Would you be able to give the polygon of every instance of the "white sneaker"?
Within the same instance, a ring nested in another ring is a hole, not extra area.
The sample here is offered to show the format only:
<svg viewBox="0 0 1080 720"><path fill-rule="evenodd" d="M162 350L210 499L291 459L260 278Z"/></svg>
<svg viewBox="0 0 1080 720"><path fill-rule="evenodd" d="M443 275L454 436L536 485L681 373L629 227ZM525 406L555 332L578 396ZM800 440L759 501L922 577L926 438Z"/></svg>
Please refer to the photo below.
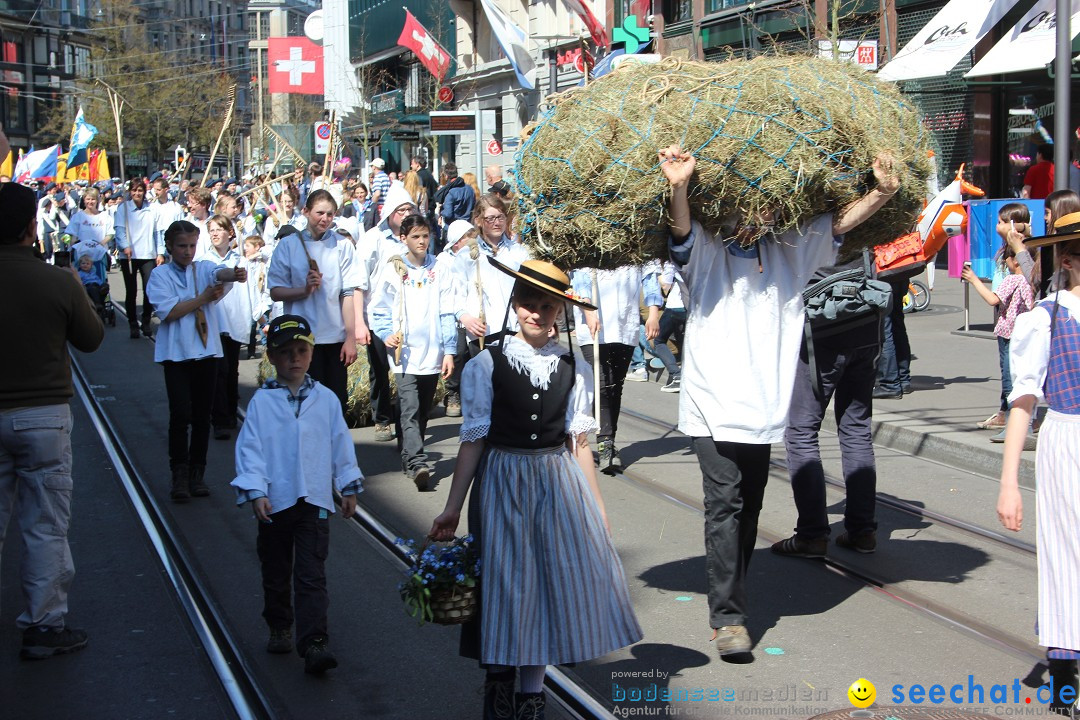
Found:
<svg viewBox="0 0 1080 720"><path fill-rule="evenodd" d="M648 382L648 371L644 368L638 368L636 369L631 369L627 374L625 379L629 381L640 382Z"/></svg>

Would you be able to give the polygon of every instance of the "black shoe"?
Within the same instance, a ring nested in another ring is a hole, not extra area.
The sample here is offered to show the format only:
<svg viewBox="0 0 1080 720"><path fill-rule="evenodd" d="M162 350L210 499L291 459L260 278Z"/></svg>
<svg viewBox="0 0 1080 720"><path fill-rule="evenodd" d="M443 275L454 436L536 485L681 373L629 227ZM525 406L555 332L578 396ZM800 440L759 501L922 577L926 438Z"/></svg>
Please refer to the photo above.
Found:
<svg viewBox="0 0 1080 720"><path fill-rule="evenodd" d="M910 394L914 391L911 382L907 382L902 384L902 392L905 394Z"/></svg>
<svg viewBox="0 0 1080 720"><path fill-rule="evenodd" d="M414 481L418 491L425 492L429 490L429 482L431 474L431 470L425 465L420 465L406 471L407 476Z"/></svg>
<svg viewBox="0 0 1080 720"><path fill-rule="evenodd" d="M205 497L210 495L210 491L204 480L205 466L190 465L189 492L192 497Z"/></svg>
<svg viewBox="0 0 1080 720"><path fill-rule="evenodd" d="M614 474L623 470L621 459L615 446L613 441L609 440L603 440L598 443L598 470L603 473L608 474Z"/></svg>
<svg viewBox="0 0 1080 720"><path fill-rule="evenodd" d="M827 537L813 538L803 538L796 534L783 540L779 541L771 546L772 552L781 555L793 557L820 558L825 557L827 546Z"/></svg>
<svg viewBox="0 0 1080 720"><path fill-rule="evenodd" d="M305 674L321 675L328 670L338 667L338 663L336 659L333 655L327 648L327 641L324 637L313 640L305 652L304 656L305 662Z"/></svg>
<svg viewBox="0 0 1080 720"><path fill-rule="evenodd" d="M85 648L88 643L88 637L85 631L71 628L55 629L39 627L32 627L25 630L23 634L21 653L21 658L33 660L45 659L58 654L72 653Z"/></svg>
<svg viewBox="0 0 1080 720"><path fill-rule="evenodd" d="M874 553L876 549L876 537L874 531L857 534L853 538L846 532L838 536L835 541L837 546L843 548L866 554Z"/></svg>
<svg viewBox="0 0 1080 720"><path fill-rule="evenodd" d="M515 674L514 669L500 673L487 673L484 687L483 720L515 720L515 700L514 696Z"/></svg>
<svg viewBox="0 0 1080 720"><path fill-rule="evenodd" d="M227 440L231 437L229 429L225 427L219 426L215 426L213 429L213 435L214 439L219 440Z"/></svg>
<svg viewBox="0 0 1080 720"><path fill-rule="evenodd" d="M293 648L293 644L292 633L290 629L275 629L271 628L269 639L267 645L267 652L274 654L286 654L292 652Z"/></svg>
<svg viewBox="0 0 1080 720"><path fill-rule="evenodd" d="M187 464L181 464L171 467L172 479L170 494L170 499L176 502L185 502L191 497L189 488L190 478L190 472Z"/></svg>
<svg viewBox="0 0 1080 720"><path fill-rule="evenodd" d="M903 396L903 390L893 391L885 390L879 387L875 387L873 391L873 399L901 399Z"/></svg>
<svg viewBox="0 0 1080 720"><path fill-rule="evenodd" d="M515 693L516 720L544 720L545 716L545 707L546 703L544 693Z"/></svg>
<svg viewBox="0 0 1080 720"><path fill-rule="evenodd" d="M140 330L137 326L131 325L129 329L129 334L131 339L140 339L141 335Z"/></svg>

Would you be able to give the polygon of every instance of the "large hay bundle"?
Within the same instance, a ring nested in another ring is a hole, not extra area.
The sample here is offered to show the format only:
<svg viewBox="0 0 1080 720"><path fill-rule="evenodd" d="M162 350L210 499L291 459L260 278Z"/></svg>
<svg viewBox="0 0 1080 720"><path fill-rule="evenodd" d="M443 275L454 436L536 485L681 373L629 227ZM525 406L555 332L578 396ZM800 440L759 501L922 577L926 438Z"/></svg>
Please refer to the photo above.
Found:
<svg viewBox="0 0 1080 720"><path fill-rule="evenodd" d="M689 199L695 218L716 234L738 213L750 216L764 209L779 210L779 231L856 199L872 186L871 165L877 152L891 152L902 189L878 215L848 238L848 247L865 246L893 239L908 229L922 205L929 171L930 139L915 109L896 90L854 65L790 54L708 64L668 59L653 65L629 63L592 83L552 98L552 104L522 145L515 168L520 236L540 256L567 267L612 267L666 256L668 185L658 164L657 150L677 143L698 159Z"/></svg>
<svg viewBox="0 0 1080 720"><path fill-rule="evenodd" d="M364 427L373 424L370 395L369 366L366 350L361 346L356 361L348 367L346 420L350 427ZM258 368L257 381L260 386L268 379L276 376L275 369L264 354ZM445 396L444 382L440 379L435 392L435 405L440 404ZM390 376L391 393L396 396L396 385L393 372Z"/></svg>

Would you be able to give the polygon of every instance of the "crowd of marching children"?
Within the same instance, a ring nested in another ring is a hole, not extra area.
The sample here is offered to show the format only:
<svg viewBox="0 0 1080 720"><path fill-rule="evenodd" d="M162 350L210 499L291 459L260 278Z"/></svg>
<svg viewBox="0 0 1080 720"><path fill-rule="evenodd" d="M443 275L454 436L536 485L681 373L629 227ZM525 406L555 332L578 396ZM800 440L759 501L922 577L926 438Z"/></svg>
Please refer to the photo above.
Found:
<svg viewBox="0 0 1080 720"><path fill-rule="evenodd" d="M349 365L365 352L374 439L398 440L402 472L423 492L433 485L424 439L439 380L444 380L446 415L462 418L458 458L446 504L429 533L434 540L452 538L469 492L468 520L485 564L480 616L466 626L462 649L486 668L484 718L543 717L542 684L546 665L584 661L640 640L595 474L622 469L616 440L624 382L648 377L651 356L669 374L663 391L680 392L679 427L691 440L703 475L710 626L720 656L749 653L745 575L754 547L773 443L785 442L799 520L794 534L771 548L781 556L820 557L827 553L829 530L818 434L827 406L835 399L848 496L839 547L867 554L876 550L875 468L869 427L873 398L894 395L878 387L879 326L819 339L806 334L802 293L815 274L836 271L838 239L871 217L900 187L887 153L874 160L872 189L850 205L775 234L772 216L736 219L729 237L714 237L692 219L686 193L696 160L674 145L659 152L660 166L670 187L670 262L614 269L577 268L569 274L531 255L512 233L513 207L499 169L488 170L486 194L447 163L437 183L419 158L399 180L376 159L368 185L350 177L347 162L325 176L318 165L280 183L217 181L205 188L159 174L128 183L126 196L45 184L38 207L38 252L53 263L72 262L99 309L109 293L97 268L115 259L123 272L131 337L154 334L169 401L170 497L178 502L210 494L204 472L210 435L227 440L236 427L239 356L263 341L276 374L256 393L237 437L235 490L256 509L270 652L300 652L309 673L335 667L326 629L325 526L337 489L346 517L354 511L363 480L345 424ZM996 291L979 286L980 296L1003 310L998 327L1003 374L1017 383L1003 387L1001 408L982 425L1003 429L1006 460L998 511L1005 526L1016 530L1022 520L1015 470L1036 399L1050 403L1048 452L1039 456L1040 473L1076 476L1074 371L1060 352L1075 352L1075 232L1080 226L1080 199L1070 192L1047 201L1050 228L1069 241L1058 264L1057 291L1033 313L1036 291L1024 208L1005 206L1001 218L1003 282ZM1080 650L1080 629L1066 607L1075 591L1058 580L1080 566L1076 537L1063 541L1065 514L1045 521L1055 538L1055 565L1040 563L1040 632L1047 645L1071 658ZM1053 503L1080 506L1073 488L1040 483L1040 496L1055 492ZM593 416L593 364L598 365L598 416ZM143 282L142 314L137 314L137 277ZM306 589L289 598L290 576ZM595 460L586 436L598 436Z"/></svg>

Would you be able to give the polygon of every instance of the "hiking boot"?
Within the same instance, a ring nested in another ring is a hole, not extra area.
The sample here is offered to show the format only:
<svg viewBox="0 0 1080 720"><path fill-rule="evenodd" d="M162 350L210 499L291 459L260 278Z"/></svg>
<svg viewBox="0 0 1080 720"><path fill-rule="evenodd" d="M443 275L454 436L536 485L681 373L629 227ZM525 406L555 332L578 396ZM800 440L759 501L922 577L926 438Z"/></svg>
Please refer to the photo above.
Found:
<svg viewBox="0 0 1080 720"><path fill-rule="evenodd" d="M811 538L804 538L797 534L773 544L771 548L772 552L781 555L792 557L821 558L825 556L827 548L827 537Z"/></svg>
<svg viewBox="0 0 1080 720"><path fill-rule="evenodd" d="M670 378L666 384L660 388L662 392L675 393L680 392L681 378L678 376Z"/></svg>
<svg viewBox="0 0 1080 720"><path fill-rule="evenodd" d="M205 469L205 465L191 465L189 477L189 492L192 497L205 497L210 495L210 491L204 480Z"/></svg>
<svg viewBox="0 0 1080 720"><path fill-rule="evenodd" d="M293 651L293 642L291 629L275 629L271 628L269 638L266 649L268 653L277 654L287 654Z"/></svg>
<svg viewBox="0 0 1080 720"><path fill-rule="evenodd" d="M619 472L623 469L621 461L613 441L609 440L603 440L598 443L598 470L603 473L612 474Z"/></svg>
<svg viewBox="0 0 1080 720"><path fill-rule="evenodd" d="M317 638L311 642L304 654L305 666L305 674L321 675L328 670L338 667L338 663L336 659L327 647L327 638Z"/></svg>
<svg viewBox="0 0 1080 720"><path fill-rule="evenodd" d="M446 417L462 417L462 410L460 397L459 393L451 392L446 395Z"/></svg>
<svg viewBox="0 0 1080 720"><path fill-rule="evenodd" d="M40 627L32 627L25 630L23 634L21 653L21 658L31 660L44 659L60 654L72 653L82 649L88 644L88 637L86 632L78 629L66 628L59 629Z"/></svg>
<svg viewBox="0 0 1080 720"><path fill-rule="evenodd" d="M426 465L420 465L410 469L406 472L407 476L414 481L418 491L425 492L429 490L429 483L431 471Z"/></svg>
<svg viewBox="0 0 1080 720"><path fill-rule="evenodd" d="M170 494L170 499L176 502L184 502L190 498L190 471L187 464L179 464L171 467L172 478Z"/></svg>
<svg viewBox="0 0 1080 720"><path fill-rule="evenodd" d="M515 704L516 710L514 716L516 720L544 720L546 700L543 692L538 693L515 693Z"/></svg>
<svg viewBox="0 0 1080 720"><path fill-rule="evenodd" d="M860 553L867 554L875 552L876 548L876 537L873 531L858 534L852 537L846 532L842 533L835 539L836 546L846 549L853 550Z"/></svg>
<svg viewBox="0 0 1080 720"><path fill-rule="evenodd" d="M746 628L740 624L719 627L715 632L715 644L719 655L724 656L750 652L752 644Z"/></svg>
<svg viewBox="0 0 1080 720"><path fill-rule="evenodd" d="M515 672L488 673L484 685L483 720L515 720L515 700L514 696Z"/></svg>
<svg viewBox="0 0 1080 720"><path fill-rule="evenodd" d="M388 424L382 424L376 423L374 427L374 440L381 442L391 441L394 437L393 428Z"/></svg>

